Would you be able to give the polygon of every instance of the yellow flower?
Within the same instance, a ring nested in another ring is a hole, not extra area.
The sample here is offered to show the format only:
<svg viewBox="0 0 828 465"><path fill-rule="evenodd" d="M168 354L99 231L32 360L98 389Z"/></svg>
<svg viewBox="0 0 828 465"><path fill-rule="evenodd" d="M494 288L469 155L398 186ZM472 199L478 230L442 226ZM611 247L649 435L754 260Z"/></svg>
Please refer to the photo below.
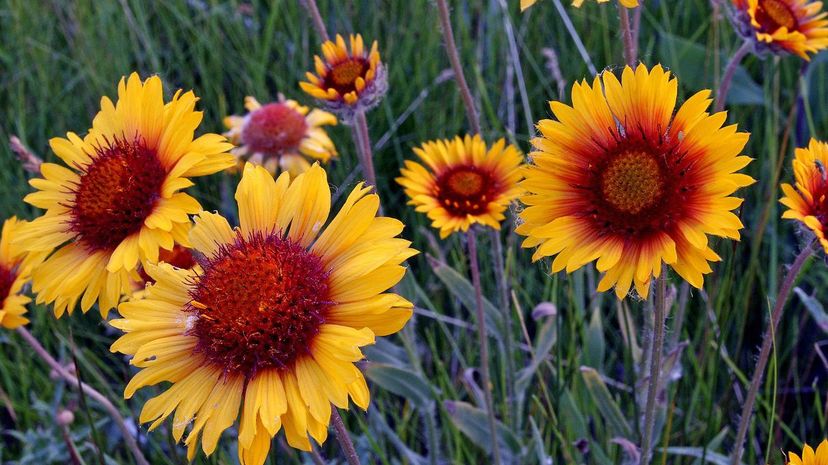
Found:
<svg viewBox="0 0 828 465"><path fill-rule="evenodd" d="M0 236L0 326L10 330L26 324L30 321L23 316L27 312L26 305L31 301L30 297L21 294L22 289L29 279L32 267L43 259L43 254L27 254L18 246L11 242L26 222L13 217L6 220L3 224Z"/></svg>
<svg viewBox="0 0 828 465"><path fill-rule="evenodd" d="M410 199L409 204L416 206L416 210L426 214L432 221L432 226L439 229L442 239L457 231L467 231L475 222L500 230L500 223L505 217L503 213L507 207L519 194L520 168L522 156L518 149L501 139L489 149L479 135L467 136L463 139L456 137L452 140L440 140L427 142L413 150L427 166L406 159L405 165L396 181L402 186Z"/></svg>
<svg viewBox="0 0 828 465"><path fill-rule="evenodd" d="M385 68L380 58L377 42L373 42L370 51L366 50L361 35L350 35L350 51L342 35L336 35L336 42L327 41L321 45L324 58L314 56L316 74L306 72L307 82L300 82L300 87L311 96L324 102L329 109L341 112L347 117L356 109L367 110L379 103L387 89L387 80Z"/></svg>
<svg viewBox="0 0 828 465"><path fill-rule="evenodd" d="M291 182L287 172L275 180L263 167L247 164L236 192L241 227L233 229L221 215L201 212L189 236L199 262L200 270L176 269L166 264L146 268L156 284L149 286L144 300L121 303L118 311L123 317L110 323L127 333L114 343L111 350L133 355L132 364L142 369L124 389L128 399L141 387L170 382L164 392L146 403L139 418L153 429L174 413L172 431L177 442L191 424L185 443L192 460L200 438L203 452L211 455L223 430L231 426L242 411L238 432L239 458L243 465L260 465L265 461L273 435L283 428L290 446L310 451L309 435L321 444L326 439L332 406L348 408L348 398L365 410L369 403L369 390L355 362L363 358L360 348L383 336L399 331L412 315L412 304L398 295L385 292L401 280L406 269L400 264L417 253L408 241L397 238L404 225L395 219L376 216L380 199L361 183L353 190L336 216L328 222L331 201L326 172L316 164Z"/></svg>
<svg viewBox="0 0 828 465"><path fill-rule="evenodd" d="M79 300L84 313L97 301L104 317L118 302L120 296L130 291L140 261L158 262L159 249L171 249L174 243L185 241L190 222L188 216L201 210L199 203L181 190L194 184L187 178L215 173L233 165L233 157L225 152L232 147L223 136L209 133L194 139L194 132L202 119L202 113L194 110L196 98L192 92L176 92L170 102L164 103L162 84L157 76L142 82L134 72L128 80L122 79L118 87L118 100L115 105L107 96L101 99L101 110L94 118L91 129L83 139L71 132L65 138L54 138L49 141L53 151L69 167L45 162L41 168L42 177L29 182L38 190L24 198L29 204L48 210L18 233L14 244L26 250L46 253L54 251L33 273L33 287L38 303L53 303L56 316L72 311Z"/></svg>
<svg viewBox="0 0 828 465"><path fill-rule="evenodd" d="M823 2L806 0L732 0L739 14L738 19L748 34L753 37L758 44L775 52L784 51L795 54L808 61L810 53L815 53L828 47L828 13L822 11Z"/></svg>
<svg viewBox="0 0 828 465"><path fill-rule="evenodd" d="M272 175L281 170L287 171L295 176L307 170L311 166L306 158L326 162L337 155L334 145L322 126L337 124L337 119L332 113L299 105L296 101L283 99L262 105L253 97L245 97L245 106L249 113L244 116L227 116L223 122L230 130L224 134L238 147L231 151L239 160L240 168L246 160L264 166Z"/></svg>
<svg viewBox="0 0 828 465"><path fill-rule="evenodd" d="M642 64L635 70L626 66L620 81L608 70L590 84L584 81L573 86L571 106L555 101L549 104L557 120L542 120L537 124L542 136L531 141L537 151L530 154L535 164L526 171L522 201L527 206L520 215L523 222L516 231L527 237L523 247L537 247L533 260L555 255L551 270L571 272L594 260L598 271L605 273L597 291L607 291L614 286L617 297L624 298L633 284L641 297L647 297L652 277L659 277L664 262L681 276L698 289L703 285L703 275L712 271L708 262L721 260L708 244L708 234L739 240L742 223L733 212L743 201L729 195L755 181L750 176L736 173L752 160L739 155L750 135L738 132L735 125L723 127L727 113L708 114L710 90L695 94L675 112L678 82L658 65L650 71Z"/></svg>
<svg viewBox="0 0 828 465"><path fill-rule="evenodd" d="M828 164L828 144L812 139L808 147L796 149L793 164L795 179L795 186L786 183L781 186L785 195L779 202L790 208L782 214L782 218L798 220L811 230L816 236L825 250L828 251L828 239L826 235L828 231L828 174L825 169Z"/></svg>
<svg viewBox="0 0 828 465"><path fill-rule="evenodd" d="M638 0L619 0L620 4L628 8L634 8L640 5L639 4ZM521 11L523 11L535 4L539 0L521 0L520 7ZM584 0L572 0L574 6L580 8L584 2ZM598 3L605 3L610 0L597 0Z"/></svg>
<svg viewBox="0 0 828 465"><path fill-rule="evenodd" d="M788 457L788 465L828 465L828 440L823 440L816 451L806 444L804 445L803 452L801 457L792 452L789 452Z"/></svg>

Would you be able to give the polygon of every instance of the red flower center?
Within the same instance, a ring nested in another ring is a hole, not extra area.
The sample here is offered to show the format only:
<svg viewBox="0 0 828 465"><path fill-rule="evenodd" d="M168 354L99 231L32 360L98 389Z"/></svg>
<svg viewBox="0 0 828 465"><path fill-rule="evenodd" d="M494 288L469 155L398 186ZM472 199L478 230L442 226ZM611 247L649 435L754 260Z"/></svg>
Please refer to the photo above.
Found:
<svg viewBox="0 0 828 465"><path fill-rule="evenodd" d="M79 236L81 242L91 250L113 250L127 237L140 231L145 219L152 213L160 195L161 188L167 173L153 150L146 147L139 138L130 142L118 138L105 147L99 147L93 160L89 166L84 167L75 190L75 199L72 208L72 228Z"/></svg>
<svg viewBox="0 0 828 465"><path fill-rule="evenodd" d="M796 30L798 23L797 18L790 6L783 0L760 0L755 15L756 21L760 24L763 31L770 33L774 32L782 27L786 28L790 31Z"/></svg>
<svg viewBox="0 0 828 465"><path fill-rule="evenodd" d="M279 156L285 152L298 148L307 131L307 124L304 115L284 103L276 102L264 105L250 114L242 130L241 137L242 143L248 146L251 152L256 152L272 156Z"/></svg>
<svg viewBox="0 0 828 465"><path fill-rule="evenodd" d="M692 194L695 188L696 171L691 160L675 149L673 142L662 136L660 144L654 145L648 139L632 138L620 141L618 146L607 151L589 165L587 182L574 186L582 190L587 201L582 214L593 220L597 229L603 234L626 235L645 235L656 232L671 230L684 215L686 209L694 207Z"/></svg>
<svg viewBox="0 0 828 465"><path fill-rule="evenodd" d="M7 266L0 264L0 310L2 310L5 305L5 301L9 296L11 292L11 289L17 277L17 272L16 268L8 268Z"/></svg>
<svg viewBox="0 0 828 465"><path fill-rule="evenodd" d="M329 294L329 273L325 271L321 260L301 246L274 234L265 235L257 234L246 240L239 234L233 244L223 246L215 257L201 261L203 271L191 293L194 322L188 333L198 338L196 350L227 371L249 375L266 368L291 368L299 356L307 353L331 305Z"/></svg>
<svg viewBox="0 0 828 465"><path fill-rule="evenodd" d="M632 151L619 154L609 162L603 174L602 181L602 191L608 202L620 211L635 214L657 202L663 183L660 166L653 156L646 152Z"/></svg>
<svg viewBox="0 0 828 465"><path fill-rule="evenodd" d="M158 263L162 262L167 263L181 269L191 269L196 263L195 259L192 254L190 249L177 244L175 244L172 250L160 249ZM155 282L145 271L142 267L138 273L145 284Z"/></svg>
<svg viewBox="0 0 828 465"><path fill-rule="evenodd" d="M329 71L325 76L323 88L333 88L342 96L356 90L356 80L360 77L364 77L370 66L368 61L362 57L350 57L345 60L332 66Z"/></svg>
<svg viewBox="0 0 828 465"><path fill-rule="evenodd" d="M453 215L457 216L476 215L484 213L487 209L488 203L495 199L499 192L498 184L490 173L473 165L459 165L451 168L437 177L435 188L435 195L443 207Z"/></svg>

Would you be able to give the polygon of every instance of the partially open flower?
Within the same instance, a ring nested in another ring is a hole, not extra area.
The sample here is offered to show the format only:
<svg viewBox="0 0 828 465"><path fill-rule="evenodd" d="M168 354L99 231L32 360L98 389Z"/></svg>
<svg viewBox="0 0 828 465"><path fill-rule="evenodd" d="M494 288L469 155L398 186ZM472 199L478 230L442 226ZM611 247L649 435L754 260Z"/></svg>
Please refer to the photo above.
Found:
<svg viewBox="0 0 828 465"><path fill-rule="evenodd" d="M754 42L757 52L791 53L809 61L809 55L828 47L828 13L822 11L823 2L808 0L731 0L736 10L734 19L738 32Z"/></svg>
<svg viewBox="0 0 828 465"><path fill-rule="evenodd" d="M32 267L42 261L44 254L40 253L28 254L19 246L12 243L13 239L25 222L14 217L5 220L0 235L0 328L13 329L26 324L29 320L23 316L27 313L26 306L32 299L21 293L24 286L29 280Z"/></svg>
<svg viewBox="0 0 828 465"><path fill-rule="evenodd" d="M65 138L52 138L49 143L55 153L66 164L42 163L41 168L42 178L33 179L29 183L38 190L24 199L33 206L46 209L46 213L22 228L15 239L16 245L30 251L52 253L43 264L33 271L32 284L38 303L53 303L56 316L72 311L78 302L85 313L97 301L103 317L118 303L121 296L132 291L134 276L141 261L158 262L159 250L172 248L174 243L184 241L190 225L189 215L202 210L197 200L180 190L194 185L190 178L214 173L234 165L233 157L226 152L233 147L219 134L193 135L202 119L202 113L195 110L196 98L193 92L176 92L170 102L165 102L161 80L154 76L143 81L134 73L127 79L122 79L118 87L118 99L115 104L107 97L101 98L101 110L95 117L88 133L83 139L71 132Z"/></svg>
<svg viewBox="0 0 828 465"><path fill-rule="evenodd" d="M813 448L806 444L804 445L801 457L793 452L789 452L788 457L788 465L823 465L828 464L828 440L823 440L815 451Z"/></svg>
<svg viewBox="0 0 828 465"><path fill-rule="evenodd" d="M796 149L793 164L795 186L786 183L781 186L785 195L780 199L780 203L790 208L783 213L782 218L797 220L812 231L828 253L828 196L828 174L825 169L828 164L828 144L812 139L808 147Z"/></svg>
<svg viewBox="0 0 828 465"><path fill-rule="evenodd" d="M605 273L598 286L599 293L614 288L618 298L625 298L633 284L641 297L647 297L653 276L659 277L665 263L697 289L703 285L703 275L712 272L709 262L721 259L710 247L708 235L739 239L743 224L733 212L743 201L731 196L737 189L755 182L751 177L737 172L752 160L740 154L749 137L733 125L725 126L726 112L708 114L710 91L697 92L676 110L678 81L658 65L649 70L642 64L635 70L626 66L620 80L608 70L590 82L575 83L572 92L572 106L555 101L549 104L557 120L542 120L537 124L541 135L532 141L536 151L530 154L534 163L526 172L526 179L522 184L527 193L520 199L525 205L517 232L527 237L522 246L537 247L533 260L553 255L552 271L573 271L595 260L598 271Z"/></svg>
<svg viewBox="0 0 828 465"><path fill-rule="evenodd" d="M331 110L340 113L349 120L355 110L367 110L377 105L387 91L387 79L384 65L380 59L377 42L373 42L370 51L365 49L361 35L350 35L350 50L341 34L336 36L336 42L328 41L322 44L323 58L314 56L316 74L306 72L307 82L300 82L300 86L306 93L323 102Z"/></svg>
<svg viewBox="0 0 828 465"><path fill-rule="evenodd" d="M475 223L498 229L505 217L503 213L511 202L520 194L518 183L521 179L520 168L523 158L518 149L501 139L489 149L479 135L468 136L464 138L456 137L451 140L428 141L414 151L426 166L407 159L405 165L396 181L403 186L410 200L409 204L415 206L417 211L424 213L432 220L432 226L439 229L442 239L457 231L466 231Z"/></svg>
<svg viewBox="0 0 828 465"><path fill-rule="evenodd" d="M618 0L621 5L628 8L634 8L640 5L639 4L638 0ZM522 12L523 11L535 4L539 0L521 0L520 7ZM580 8L583 4L585 0L572 0L573 6ZM597 0L598 3L605 3L611 0Z"/></svg>
<svg viewBox="0 0 828 465"><path fill-rule="evenodd" d="M230 129L225 134L237 147L230 152L237 156L240 168L248 161L265 167L272 175L282 170L295 176L307 170L311 161L327 162L337 155L335 147L325 131L324 126L337 124L337 119L333 114L317 109L313 109L300 105L296 101L279 98L279 100L262 105L253 97L245 97L245 107L249 113L244 116L227 116L223 123Z"/></svg>
<svg viewBox="0 0 828 465"><path fill-rule="evenodd" d="M379 197L361 184L353 190L338 213L330 219L331 195L325 171L316 164L293 180L284 172L276 181L263 167L247 164L236 192L240 226L233 229L222 215L200 212L189 235L199 266L183 270L164 264L146 267L153 280L144 299L122 303L118 310L123 317L110 323L126 333L114 343L111 350L133 355L132 364L141 369L124 389L128 399L141 387L165 383L163 392L145 403L139 421L151 422L150 431L172 416L172 435L178 442L187 430L188 457L192 459L199 447L208 455L215 451L222 432L239 420L238 448L241 465L263 465L273 437L282 429L290 446L310 451L310 436L320 443L326 440L332 407L349 409L349 400L366 410L371 398L365 379L354 363L364 358L361 349L379 337L400 331L412 314L412 304L395 293L386 292L402 279L406 270L402 263L417 252L409 247L411 242L398 238L404 224L389 217L377 217Z"/></svg>

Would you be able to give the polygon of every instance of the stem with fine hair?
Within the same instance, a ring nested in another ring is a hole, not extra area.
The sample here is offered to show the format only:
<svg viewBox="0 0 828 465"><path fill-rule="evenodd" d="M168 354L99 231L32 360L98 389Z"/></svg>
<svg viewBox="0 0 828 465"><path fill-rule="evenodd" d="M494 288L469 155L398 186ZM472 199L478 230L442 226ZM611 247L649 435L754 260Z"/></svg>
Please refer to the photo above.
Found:
<svg viewBox="0 0 828 465"><path fill-rule="evenodd" d="M346 457L346 459L349 465L360 465L360 461L349 433L341 417L337 408L333 405L331 405L331 422L334 427L336 437Z"/></svg>
<svg viewBox="0 0 828 465"><path fill-rule="evenodd" d="M124 438L125 443L132 453L138 465L149 465L149 463L143 455L131 432L127 427L125 419L121 415L117 408L102 394L87 384L79 381L78 377L72 374L56 360L52 357L40 343L26 328L21 326L17 330L18 334L26 341L36 354L59 376L65 380L71 385L82 390L83 393L100 404L107 412L121 431Z"/></svg>
<svg viewBox="0 0 828 465"><path fill-rule="evenodd" d="M630 19L628 8L624 6L619 2L618 4L620 24L623 44L624 44L624 56L626 64L631 67L635 67L637 60L637 42L635 38L638 34L633 32L632 25Z"/></svg>
<svg viewBox="0 0 828 465"><path fill-rule="evenodd" d="M731 464L736 465L740 463L743 451L743 446L753 411L753 407L761 384L770 353L771 347L774 337L774 333L780 322L785 304L789 296L798 275L806 261L813 255L815 241L811 241L800 253L791 265L777 295L772 312L770 325L765 332L760 353L751 381L748 393L742 410L736 438L731 458Z"/></svg>
<svg viewBox="0 0 828 465"><path fill-rule="evenodd" d="M489 367L489 361L488 339L486 327L479 266L478 262L476 233L471 227L467 234L470 267L475 294L477 331L480 345L481 369L484 398L491 437L494 465L500 465L501 463L496 421L491 390L492 388Z"/></svg>
<svg viewBox="0 0 828 465"><path fill-rule="evenodd" d="M373 163L373 157L370 136L364 110L358 110L354 116L354 125L356 133L358 137L356 142L359 148L361 154L363 173L368 183L374 186L375 190L378 190L375 171Z"/></svg>
<svg viewBox="0 0 828 465"><path fill-rule="evenodd" d="M717 91L715 109L716 113L722 111L724 108L731 84L736 71L743 58L747 55L752 48L752 44L746 40L730 59L726 67L720 84Z"/></svg>
<svg viewBox="0 0 828 465"><path fill-rule="evenodd" d="M642 440L640 454L640 465L646 465L650 463L652 439L655 420L656 401L658 393L664 343L666 304L667 271L665 267L657 280L655 302L655 312L653 324L654 337L651 346L650 373L648 386L647 399L644 415L644 429L642 433Z"/></svg>
<svg viewBox="0 0 828 465"><path fill-rule="evenodd" d="M474 105L474 101L463 72L458 51L453 35L453 31L450 20L449 12L446 0L436 0L441 27L446 45L446 49L462 99L466 108L467 115L469 120L471 132L474 134L479 134L481 130L479 116Z"/></svg>
<svg viewBox="0 0 828 465"><path fill-rule="evenodd" d="M322 18L315 0L300 0L305 6L312 20L312 22L317 33L324 41L329 41L329 36L326 27Z"/></svg>

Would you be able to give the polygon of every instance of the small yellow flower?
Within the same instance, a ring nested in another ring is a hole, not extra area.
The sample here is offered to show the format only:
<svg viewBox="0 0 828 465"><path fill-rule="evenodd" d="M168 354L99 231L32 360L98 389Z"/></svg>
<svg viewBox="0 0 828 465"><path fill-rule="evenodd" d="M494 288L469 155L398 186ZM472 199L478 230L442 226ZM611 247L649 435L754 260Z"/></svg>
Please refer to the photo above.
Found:
<svg viewBox="0 0 828 465"><path fill-rule="evenodd" d="M573 85L571 106L558 102L549 102L556 119L539 121L540 136L534 139L533 165L526 170L525 195L520 199L527 207L519 214L523 222L516 231L526 237L523 247L537 247L533 260L553 255L552 272L571 272L593 261L604 275L598 286L599 293L614 288L618 298L625 298L633 284L640 296L647 297L653 276L658 278L665 263L697 289L703 285L703 275L712 272L708 262L721 260L709 246L708 234L738 240L743 224L732 211L741 205L742 199L730 196L739 188L756 182L749 176L737 172L752 160L740 154L750 135L738 132L735 125L725 126L726 113L709 114L710 91L698 92L676 110L678 81L658 65L649 70L642 64L635 70L626 66L620 79L607 70L591 82L584 81Z"/></svg>
<svg viewBox="0 0 828 465"><path fill-rule="evenodd" d="M318 56L314 56L316 73L306 72L307 82L300 82L300 87L311 96L325 103L329 109L342 113L348 118L357 109L366 110L375 106L385 94L387 87L387 80L385 68L380 58L377 42L373 42L370 51L365 49L362 35L350 35L350 50L341 34L337 35L335 41L327 41L321 45L324 59Z"/></svg>
<svg viewBox="0 0 828 465"><path fill-rule="evenodd" d="M409 204L416 206L416 210L426 214L432 221L432 226L439 229L442 239L457 231L467 231L471 225L478 223L498 229L505 217L503 213L508 206L521 193L517 185L521 178L520 169L522 156L518 149L501 139L489 149L479 135L463 137L456 137L452 140L428 141L414 151L426 166L407 159L401 174L396 180L404 189L410 199Z"/></svg>
<svg viewBox="0 0 828 465"><path fill-rule="evenodd" d="M12 243L13 239L25 222L13 217L6 220L3 224L0 236L0 326L10 330L26 324L30 321L22 315L27 313L26 306L32 299L21 293L24 286L29 280L32 267L43 260L43 254L27 254L18 246Z"/></svg>
<svg viewBox="0 0 828 465"><path fill-rule="evenodd" d="M785 195L780 199L780 203L790 208L782 214L782 218L798 220L813 232L825 250L828 251L828 190L828 173L825 168L828 164L828 144L811 138L808 148L797 148L793 162L795 181L794 187L786 183L781 186Z"/></svg>
<svg viewBox="0 0 828 465"><path fill-rule="evenodd" d="M240 168L247 161L263 166L272 174L277 174L280 170L287 171L295 176L305 171L311 166L309 160L317 160L326 163L337 155L335 146L325 131L324 126L337 124L336 116L328 112L303 106L292 100L281 99L262 105L253 97L245 97L245 106L249 113L244 116L227 116L223 123L230 129L225 134L237 147L231 151L238 159Z"/></svg>
<svg viewBox="0 0 828 465"><path fill-rule="evenodd" d="M190 226L189 215L201 211L200 203L181 190L194 185L189 178L215 173L233 165L234 159L227 151L233 147L219 134L193 135L202 119L202 113L194 110L197 99L192 92L176 92L171 101L165 103L161 80L155 76L143 81L134 73L127 79L122 79L118 87L118 101L114 104L107 96L101 99L101 111L93 118L92 127L83 139L71 132L65 138L53 138L50 142L53 151L66 165L44 163L41 167L42 178L33 179L29 183L39 191L26 195L25 202L48 211L16 233L15 246L34 252L53 253L32 272L32 284L38 303L53 303L56 316L72 311L78 302L85 313L97 301L103 317L116 306L121 296L131 292L140 262L157 262L160 249L171 249L176 242L184 242Z"/></svg>
<svg viewBox="0 0 828 465"><path fill-rule="evenodd" d="M793 452L789 452L788 457L788 465L828 465L828 440L823 440L816 450L816 451L805 443L801 457Z"/></svg>
<svg viewBox="0 0 828 465"><path fill-rule="evenodd" d="M828 46L828 13L822 11L823 3L819 1L803 0L732 0L737 10L737 20L743 33L755 41L760 50L769 50L773 52L786 52L795 54L806 60L810 59L808 54L816 53Z"/></svg>
<svg viewBox="0 0 828 465"><path fill-rule="evenodd" d="M145 403L139 419L154 429L172 415L172 435L178 442L189 429L185 442L191 461L200 445L205 455L214 452L222 432L238 421L239 460L244 465L263 465L273 437L283 428L289 445L309 452L311 437L321 444L327 437L332 406L347 409L350 401L367 410L371 397L365 379L354 363L364 358L360 347L374 343L375 337L399 332L412 315L412 303L388 291L405 276L404 261L417 253L406 240L398 238L404 224L392 218L377 217L380 199L361 183L351 192L340 211L330 220L331 194L325 171L317 164L292 180L287 172L274 179L263 167L247 164L236 192L240 226L235 229L219 214L200 212L189 235L198 263L190 270L163 264L146 268L154 283L147 287L145 298L120 304L121 318L110 323L126 333L110 349L134 356L131 363L141 369L124 389L128 399L140 388L167 382L163 392Z"/></svg>

